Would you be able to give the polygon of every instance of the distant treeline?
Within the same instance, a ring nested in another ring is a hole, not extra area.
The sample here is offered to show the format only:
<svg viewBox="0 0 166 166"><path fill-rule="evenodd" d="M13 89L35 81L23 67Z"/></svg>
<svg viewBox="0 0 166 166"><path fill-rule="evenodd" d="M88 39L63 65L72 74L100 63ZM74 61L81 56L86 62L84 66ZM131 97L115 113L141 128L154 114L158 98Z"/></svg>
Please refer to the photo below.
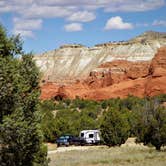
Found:
<svg viewBox="0 0 166 166"><path fill-rule="evenodd" d="M41 124L42 130L44 135L45 141L55 142L56 138L64 134L70 134L78 136L80 131L88 129L100 129L102 137L102 142L110 146L120 145L125 142L128 137L131 136L137 137L137 142L144 142L144 144L152 144L158 149L166 143L166 109L163 105L164 102L166 102L166 94L152 97L141 98L130 96L124 99L119 98L106 100L99 102L95 101L85 100L78 98L74 100L66 99L61 101L55 102L51 100L47 101L40 102Z"/></svg>

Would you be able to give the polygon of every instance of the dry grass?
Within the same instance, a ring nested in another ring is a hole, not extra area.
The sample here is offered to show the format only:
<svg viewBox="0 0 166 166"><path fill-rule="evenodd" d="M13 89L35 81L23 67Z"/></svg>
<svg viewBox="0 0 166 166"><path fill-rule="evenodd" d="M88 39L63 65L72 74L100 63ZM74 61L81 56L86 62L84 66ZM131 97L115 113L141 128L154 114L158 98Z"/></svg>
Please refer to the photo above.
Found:
<svg viewBox="0 0 166 166"><path fill-rule="evenodd" d="M56 150L57 149L57 145L52 143L47 143L45 144L47 147L48 151Z"/></svg>
<svg viewBox="0 0 166 166"><path fill-rule="evenodd" d="M166 166L166 150L160 151L162 152L158 152L153 148L149 148L142 146L124 146L122 147L116 147L112 148L102 147L94 147L87 150L76 150L63 152L59 153L49 154L51 161L49 165L52 166Z"/></svg>

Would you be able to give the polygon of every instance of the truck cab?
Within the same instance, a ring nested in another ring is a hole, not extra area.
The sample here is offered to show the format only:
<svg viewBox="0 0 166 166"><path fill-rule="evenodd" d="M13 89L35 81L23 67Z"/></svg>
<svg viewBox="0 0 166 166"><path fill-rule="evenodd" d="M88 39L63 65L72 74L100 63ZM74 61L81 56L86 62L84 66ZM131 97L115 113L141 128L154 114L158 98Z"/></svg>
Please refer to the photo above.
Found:
<svg viewBox="0 0 166 166"><path fill-rule="evenodd" d="M69 146L70 144L70 139L74 138L73 137L72 135L63 135L56 140L57 144L58 147L64 145L65 146Z"/></svg>

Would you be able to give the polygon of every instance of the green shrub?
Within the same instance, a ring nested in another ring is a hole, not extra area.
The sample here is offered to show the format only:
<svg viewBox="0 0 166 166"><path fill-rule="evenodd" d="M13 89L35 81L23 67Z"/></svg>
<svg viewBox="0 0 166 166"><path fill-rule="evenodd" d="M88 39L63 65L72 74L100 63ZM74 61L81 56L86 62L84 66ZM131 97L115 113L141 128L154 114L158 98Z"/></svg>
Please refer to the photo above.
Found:
<svg viewBox="0 0 166 166"><path fill-rule="evenodd" d="M124 143L127 139L129 135L130 128L127 115L125 112L120 112L120 111L113 108L110 108L105 114L100 127L102 137L106 145L111 146L120 145Z"/></svg>
<svg viewBox="0 0 166 166"><path fill-rule="evenodd" d="M138 119L137 120L136 130L137 140L138 142L142 142L146 145L148 144L152 144L158 150L160 150L161 146L166 144L166 108L161 106L158 102L157 100L149 100L151 101L146 101L145 105L137 114Z"/></svg>
<svg viewBox="0 0 166 166"><path fill-rule="evenodd" d="M1 25L0 27L0 110L0 162L1 166L31 166L35 165L46 166L48 165L47 160L47 149L42 149L42 135L40 131L38 118L37 116L37 111L39 100L39 72L32 59L32 54L24 55L22 49L22 44L19 39L19 36L14 37L8 37L5 31ZM18 54L21 54L22 56L21 60L17 59Z"/></svg>
<svg viewBox="0 0 166 166"><path fill-rule="evenodd" d="M44 137L44 141L47 142L55 142L56 137L57 137L56 133L55 114L56 114L55 107L55 103L51 100L45 100L47 101L40 102L39 108L40 114L39 116L41 117L41 129Z"/></svg>

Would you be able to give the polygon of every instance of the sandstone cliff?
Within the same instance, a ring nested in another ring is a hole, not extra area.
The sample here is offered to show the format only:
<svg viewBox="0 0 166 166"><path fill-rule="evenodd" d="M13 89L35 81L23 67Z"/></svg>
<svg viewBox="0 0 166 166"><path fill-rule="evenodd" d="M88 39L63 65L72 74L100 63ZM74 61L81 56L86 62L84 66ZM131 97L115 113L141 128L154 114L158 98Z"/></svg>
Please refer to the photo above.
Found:
<svg viewBox="0 0 166 166"><path fill-rule="evenodd" d="M148 32L127 42L113 43L107 43L99 45L93 48L86 48L80 45L67 45L62 47L58 50L52 51L52 55L46 54L34 58L39 66L42 64L41 69L44 73L45 83L41 85L42 92L41 99L55 98L54 99L70 98L74 99L78 96L85 99L101 100L110 98L119 97L123 98L129 95L129 94L141 97L159 95L157 94L166 93L166 46L161 48L160 47L166 44L166 35L152 32Z"/></svg>
<svg viewBox="0 0 166 166"><path fill-rule="evenodd" d="M94 70L99 66L104 63L109 62L116 60L124 60L133 62L142 61L150 61L154 56L157 51L157 49L166 44L166 33L145 32L145 33L135 38L128 41L116 42L100 44L90 48L85 47L81 45L65 45L60 47L59 49L47 52L41 55L35 56L35 60L40 69L43 73L43 79L47 81L63 83L72 82L78 79L83 79L88 77L90 72Z"/></svg>

